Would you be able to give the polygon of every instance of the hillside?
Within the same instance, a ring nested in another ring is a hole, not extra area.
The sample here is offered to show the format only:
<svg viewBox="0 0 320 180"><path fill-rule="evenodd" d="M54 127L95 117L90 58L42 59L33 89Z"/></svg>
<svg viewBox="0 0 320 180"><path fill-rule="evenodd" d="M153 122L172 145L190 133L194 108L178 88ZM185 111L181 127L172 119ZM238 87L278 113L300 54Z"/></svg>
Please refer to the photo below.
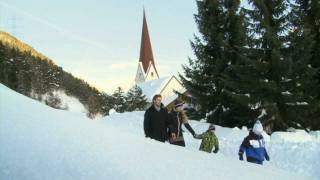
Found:
<svg viewBox="0 0 320 180"><path fill-rule="evenodd" d="M86 82L80 79L65 71L60 67L54 64L54 62L28 45L22 42L9 34L4 32L0 32L0 82L12 89L31 98L36 99L52 107L59 109L68 109L64 106L62 106L61 99L56 94L57 91L62 92L67 95L78 99L87 110L89 118L98 115L107 115L112 106L111 97L98 91L97 89L91 86Z"/></svg>
<svg viewBox="0 0 320 180"><path fill-rule="evenodd" d="M263 179L285 180L300 179L306 180L311 179L308 175L298 175L296 170L285 171L268 164L262 166L240 161L234 157L225 155L230 147L227 143L232 137L245 136L245 132L234 131L228 128L218 127L218 136L221 140L221 153L211 154L199 151L189 144L193 141L199 143L199 141L191 139L186 132L187 148L180 147L147 139L143 135L141 126L143 112L138 112L115 114L96 121L92 121L81 114L53 109L23 96L0 84L0 92L1 98L6 97L5 101L0 101L0 147L0 173L0 179L32 179L36 180L57 179L135 179L139 180L148 179ZM199 122L197 132L209 124ZM305 167L300 165L302 158L296 164L291 164L301 170ZM318 160L314 165L319 168ZM273 161L278 161L275 157ZM19 104L19 108L15 108Z"/></svg>
<svg viewBox="0 0 320 180"><path fill-rule="evenodd" d="M37 51L32 47L27 44L24 43L20 41L16 38L8 33L4 32L5 31L0 31L0 41L2 44L7 46L11 48L14 48L20 51L21 52L30 52L31 55L35 57L49 61L53 61L51 60L42 54Z"/></svg>

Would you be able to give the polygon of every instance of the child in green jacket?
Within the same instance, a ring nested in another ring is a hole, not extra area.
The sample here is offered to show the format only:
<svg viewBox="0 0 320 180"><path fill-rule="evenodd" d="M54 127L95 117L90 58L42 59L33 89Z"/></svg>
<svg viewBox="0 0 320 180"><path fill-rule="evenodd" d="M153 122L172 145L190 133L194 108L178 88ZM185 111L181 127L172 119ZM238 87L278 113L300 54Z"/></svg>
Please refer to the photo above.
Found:
<svg viewBox="0 0 320 180"><path fill-rule="evenodd" d="M219 151L219 143L217 138L215 134L215 126L212 124L211 124L206 132L203 133L199 135L195 135L195 138L198 139L202 139L202 141L199 150L204 151L210 153L212 152L213 147L215 147L213 152L216 153Z"/></svg>

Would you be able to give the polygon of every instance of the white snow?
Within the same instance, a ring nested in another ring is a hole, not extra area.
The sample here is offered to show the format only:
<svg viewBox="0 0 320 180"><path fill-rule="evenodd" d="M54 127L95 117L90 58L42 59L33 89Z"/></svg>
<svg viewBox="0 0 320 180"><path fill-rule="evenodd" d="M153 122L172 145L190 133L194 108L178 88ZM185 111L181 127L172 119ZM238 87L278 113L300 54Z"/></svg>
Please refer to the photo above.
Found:
<svg viewBox="0 0 320 180"><path fill-rule="evenodd" d="M79 100L78 98L72 96L68 96L65 92L66 91L60 90L56 90L52 92L52 94L58 97L61 101L61 107L64 108L69 111L74 112L79 112L87 114L88 112L88 111L85 107ZM48 93L42 96L42 102L44 103L45 101L48 97L49 96Z"/></svg>
<svg viewBox="0 0 320 180"><path fill-rule="evenodd" d="M267 115L267 113L265 109L263 108L260 115L259 114L258 118L261 118Z"/></svg>
<svg viewBox="0 0 320 180"><path fill-rule="evenodd" d="M296 105L308 105L308 103L306 102L296 102Z"/></svg>
<svg viewBox="0 0 320 180"><path fill-rule="evenodd" d="M310 132L310 135L314 137L317 141L320 141L320 130L316 131L314 131Z"/></svg>
<svg viewBox="0 0 320 180"><path fill-rule="evenodd" d="M157 94L161 94L164 89L166 86L174 76L167 76L161 78L149 81L143 82L136 85L139 87L140 87L143 93L147 98L147 102L152 102L152 100L153 96ZM163 95L162 103L166 106L178 98L178 95L175 93L172 93ZM184 88L180 89L175 89L181 93L183 93L187 90Z"/></svg>
<svg viewBox="0 0 320 180"><path fill-rule="evenodd" d="M152 102L152 97L156 94L160 94L161 91L165 86L171 78L172 77L169 76L161 78L154 80L148 81L141 83L137 84L141 89L144 95L146 95L148 102Z"/></svg>
<svg viewBox="0 0 320 180"><path fill-rule="evenodd" d="M286 91L281 93L284 95L292 95L292 93L288 91Z"/></svg>
<svg viewBox="0 0 320 180"><path fill-rule="evenodd" d="M177 94L172 94L174 95L168 96L163 97L162 102L164 105L165 106L166 106L172 102L179 97L178 96Z"/></svg>
<svg viewBox="0 0 320 180"><path fill-rule="evenodd" d="M244 162L238 160L237 153L240 143L248 133L246 129L216 127L217 135L220 141L220 151L217 155L198 151L200 141L193 139L189 133L185 131L186 148L171 145L167 143L161 143L144 137L142 128L144 112L114 113L110 116L97 120L88 119L83 113L77 113L59 110L51 108L15 92L0 84L0 179L11 180L30 179L34 180L59 179L135 179L139 180L148 179L282 179L314 179L320 179L320 174L318 170L320 166L319 161L319 130L310 134L301 131L293 132L297 138L287 139L294 134L276 133L270 137L264 133L271 160L262 166ZM189 121L197 133L207 130L208 124L203 122Z"/></svg>

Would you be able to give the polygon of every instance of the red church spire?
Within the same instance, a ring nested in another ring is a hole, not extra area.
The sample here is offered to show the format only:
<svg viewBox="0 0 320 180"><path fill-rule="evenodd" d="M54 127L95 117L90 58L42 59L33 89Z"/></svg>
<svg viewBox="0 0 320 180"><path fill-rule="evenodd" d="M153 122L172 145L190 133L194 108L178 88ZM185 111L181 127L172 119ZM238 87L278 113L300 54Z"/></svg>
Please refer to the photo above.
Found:
<svg viewBox="0 0 320 180"><path fill-rule="evenodd" d="M143 68L145 73L146 73L150 64L150 62L152 63L156 71L157 71L155 67L154 60L153 56L151 43L149 35L147 23L145 14L145 10L143 10L143 22L142 33L141 42L140 53L140 57L139 61L142 62Z"/></svg>

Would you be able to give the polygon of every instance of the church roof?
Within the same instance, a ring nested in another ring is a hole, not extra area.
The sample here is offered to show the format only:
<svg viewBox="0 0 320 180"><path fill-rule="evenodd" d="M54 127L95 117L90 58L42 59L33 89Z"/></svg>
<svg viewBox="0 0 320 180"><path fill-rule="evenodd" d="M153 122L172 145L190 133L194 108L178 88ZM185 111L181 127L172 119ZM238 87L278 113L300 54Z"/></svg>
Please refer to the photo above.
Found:
<svg viewBox="0 0 320 180"><path fill-rule="evenodd" d="M154 61L152 49L149 33L147 23L145 12L144 10L143 12L143 20L142 35L141 39L140 56L139 61L142 63L144 72L146 73L151 62L155 67ZM155 70L157 73L156 67Z"/></svg>
<svg viewBox="0 0 320 180"><path fill-rule="evenodd" d="M144 95L146 95L147 99L148 102L152 102L152 100L153 96L157 94L161 94L161 93L164 89L168 87L168 82L169 84L172 78L177 78L174 76L168 76L166 77L160 78L158 79L145 82L137 84L138 87L140 87ZM166 106L167 105L178 97L179 96L175 93L174 92L173 95L163 97L162 103ZM184 89L174 89L182 93L183 93L187 90L183 88Z"/></svg>
<svg viewBox="0 0 320 180"><path fill-rule="evenodd" d="M161 91L169 81L172 78L169 76L161 78L155 80L147 81L142 83L136 84L142 89L144 96L145 94L147 98L150 102L152 101L152 97L156 94L160 94Z"/></svg>

